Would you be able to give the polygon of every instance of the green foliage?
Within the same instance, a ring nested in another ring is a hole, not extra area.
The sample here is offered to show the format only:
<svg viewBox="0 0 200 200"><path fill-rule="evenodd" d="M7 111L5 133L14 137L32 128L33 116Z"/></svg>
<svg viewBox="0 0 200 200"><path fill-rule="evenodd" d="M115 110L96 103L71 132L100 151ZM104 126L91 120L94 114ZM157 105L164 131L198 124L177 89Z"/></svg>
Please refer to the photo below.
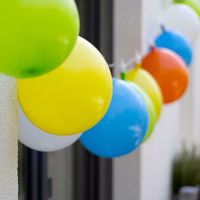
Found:
<svg viewBox="0 0 200 200"><path fill-rule="evenodd" d="M173 188L173 195L178 194L179 190L182 186L199 186L200 184L200 152L196 149L198 148L194 148L190 151L184 150L178 155L174 161L173 166L173 184L172 182Z"/></svg>

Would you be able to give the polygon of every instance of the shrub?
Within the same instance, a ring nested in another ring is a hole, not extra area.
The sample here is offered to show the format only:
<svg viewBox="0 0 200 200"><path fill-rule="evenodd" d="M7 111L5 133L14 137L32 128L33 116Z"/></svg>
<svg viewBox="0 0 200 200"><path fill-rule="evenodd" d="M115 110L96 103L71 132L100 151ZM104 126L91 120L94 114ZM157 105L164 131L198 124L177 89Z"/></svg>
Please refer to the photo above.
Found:
<svg viewBox="0 0 200 200"><path fill-rule="evenodd" d="M184 186L199 186L200 184L200 154L197 148L193 148L193 149L189 151L185 149L175 158L173 165L173 175L172 180L173 194L176 195L178 194L180 188Z"/></svg>

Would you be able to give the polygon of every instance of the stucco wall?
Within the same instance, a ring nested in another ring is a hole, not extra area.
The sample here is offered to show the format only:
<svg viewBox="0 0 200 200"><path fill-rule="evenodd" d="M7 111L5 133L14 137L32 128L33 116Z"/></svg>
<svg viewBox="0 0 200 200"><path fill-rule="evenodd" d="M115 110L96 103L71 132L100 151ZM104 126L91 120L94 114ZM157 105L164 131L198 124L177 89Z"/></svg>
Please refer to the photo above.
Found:
<svg viewBox="0 0 200 200"><path fill-rule="evenodd" d="M17 110L16 91L16 87L15 80L8 78L4 76L0 75L0 200L18 200L18 196L17 163Z"/></svg>

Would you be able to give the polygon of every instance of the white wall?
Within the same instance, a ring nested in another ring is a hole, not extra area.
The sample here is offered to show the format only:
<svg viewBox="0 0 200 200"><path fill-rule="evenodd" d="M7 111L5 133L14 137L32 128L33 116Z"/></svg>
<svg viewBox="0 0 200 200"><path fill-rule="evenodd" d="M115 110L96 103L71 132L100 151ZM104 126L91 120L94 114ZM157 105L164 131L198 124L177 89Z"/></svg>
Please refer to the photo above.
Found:
<svg viewBox="0 0 200 200"><path fill-rule="evenodd" d="M180 128L179 111L180 105L176 104L169 107L164 108L162 115L158 124L154 132L152 137L142 146L141 151L141 183L140 188L141 200L169 200L170 198L171 180L171 176L172 162L175 155L180 145Z"/></svg>
<svg viewBox="0 0 200 200"><path fill-rule="evenodd" d="M18 189L17 168L17 114L17 110L16 91L15 82L13 79L0 75L0 200L18 200Z"/></svg>
<svg viewBox="0 0 200 200"><path fill-rule="evenodd" d="M194 44L193 44L195 52L194 53L194 61L193 65L191 69L191 78L190 101L188 104L190 103L191 106L187 109L190 119L189 123L190 125L190 130L189 128L188 133L185 134L185 140L189 140L191 142L188 145L194 144L199 146L200 144L200 35L195 42L194 40ZM192 138L191 140L191 136L192 134Z"/></svg>
<svg viewBox="0 0 200 200"><path fill-rule="evenodd" d="M116 63L119 63L121 59L128 60L134 55L135 51L141 51L141 33L140 35L141 27L141 23L140 19L141 13L141 2L138 0L115 0L114 3L114 59ZM113 200L139 200L140 198L140 164L140 152L139 150L133 154L118 159L114 159L113 164L114 162L113 183Z"/></svg>

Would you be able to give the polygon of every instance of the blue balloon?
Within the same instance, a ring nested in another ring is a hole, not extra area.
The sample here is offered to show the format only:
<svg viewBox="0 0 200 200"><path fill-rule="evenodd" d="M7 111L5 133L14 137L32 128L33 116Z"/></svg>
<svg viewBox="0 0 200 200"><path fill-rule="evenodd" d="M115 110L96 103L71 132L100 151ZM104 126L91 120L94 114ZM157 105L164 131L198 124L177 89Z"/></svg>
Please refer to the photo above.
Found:
<svg viewBox="0 0 200 200"><path fill-rule="evenodd" d="M94 154L101 157L108 158L112 158L121 156L129 153L134 150L140 145L144 138L147 131L148 125L148 112L144 101L141 95L137 92L135 88L128 83L124 81L113 78L113 95L111 103L109 108L106 114L100 122L94 127L83 134L80 140L84 147Z"/></svg>
<svg viewBox="0 0 200 200"><path fill-rule="evenodd" d="M187 64L185 65L190 65L192 61L192 47L189 41L181 34L177 32L171 31L163 30L161 34L155 39L155 47L162 48L166 48L171 50L178 54L184 61Z"/></svg>

